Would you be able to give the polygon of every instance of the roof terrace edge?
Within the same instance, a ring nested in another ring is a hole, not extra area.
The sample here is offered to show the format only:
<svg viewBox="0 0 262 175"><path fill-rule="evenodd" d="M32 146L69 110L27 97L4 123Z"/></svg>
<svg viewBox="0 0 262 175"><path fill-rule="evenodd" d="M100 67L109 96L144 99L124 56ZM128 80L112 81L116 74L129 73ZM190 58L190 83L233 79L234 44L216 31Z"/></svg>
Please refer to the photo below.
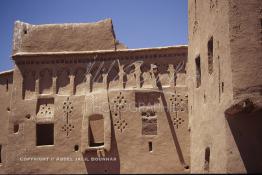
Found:
<svg viewBox="0 0 262 175"><path fill-rule="evenodd" d="M143 48L129 49L111 50L106 50L88 51L75 51L49 52L19 52L12 55L11 57L15 60L16 58L28 56L29 57L38 56L42 56L61 55L86 55L97 54L116 53L124 53L129 52L131 53L136 52L151 51L155 51L169 49L187 49L188 47L188 45L175 45L173 46L156 47L148 48Z"/></svg>

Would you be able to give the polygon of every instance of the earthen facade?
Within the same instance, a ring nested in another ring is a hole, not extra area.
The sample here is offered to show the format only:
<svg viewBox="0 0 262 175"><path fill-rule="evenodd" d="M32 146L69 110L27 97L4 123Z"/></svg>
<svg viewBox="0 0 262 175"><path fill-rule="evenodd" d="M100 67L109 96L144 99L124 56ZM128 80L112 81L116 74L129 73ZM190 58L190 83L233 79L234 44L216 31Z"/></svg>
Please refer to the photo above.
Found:
<svg viewBox="0 0 262 175"><path fill-rule="evenodd" d="M187 81L189 100L189 128L191 129L190 140L191 172L202 173L231 173L262 172L261 148L262 144L261 130L262 112L261 110L262 102L261 94L262 90L262 46L261 42L262 22L261 18L262 12L262 1L258 0L211 0L207 1L195 0L188 0L189 45L188 50Z"/></svg>
<svg viewBox="0 0 262 175"><path fill-rule="evenodd" d="M187 60L187 46L179 46L160 48L136 49L127 49L116 41L111 20L106 20L91 24L33 25L20 22L16 22L14 35L13 56L15 67L13 72L2 74L2 79L9 75L13 82L2 81L2 101L11 102L3 105L4 109L1 109L6 116L1 123L5 127L5 131L2 135L2 162L1 171L11 173L54 173L116 173L139 172L143 173L164 172L189 172L189 139L187 107L188 94L185 84L185 67ZM6 110L7 106L10 110Z"/></svg>
<svg viewBox="0 0 262 175"><path fill-rule="evenodd" d="M241 173L262 171L261 133L262 79L262 4L260 0L243 1L229 0L188 0L189 45L136 49L129 49L117 40L113 28L112 21L108 19L94 23L33 25L17 21L14 29L12 58L15 65L14 70L0 73L0 128L0 173L166 173Z"/></svg>

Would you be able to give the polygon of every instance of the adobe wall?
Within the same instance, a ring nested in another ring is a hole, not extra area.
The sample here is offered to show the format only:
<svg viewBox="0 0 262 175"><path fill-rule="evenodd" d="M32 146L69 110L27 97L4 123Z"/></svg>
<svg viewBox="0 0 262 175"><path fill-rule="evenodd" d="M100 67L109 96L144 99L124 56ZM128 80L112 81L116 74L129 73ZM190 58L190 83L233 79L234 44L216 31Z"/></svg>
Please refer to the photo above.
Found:
<svg viewBox="0 0 262 175"><path fill-rule="evenodd" d="M233 81L234 99L239 100L244 99L244 95L251 96L260 96L261 91L262 87L262 60L261 62L262 54L262 2L259 0L243 1L232 0L230 3L230 33L230 46L232 61Z"/></svg>
<svg viewBox="0 0 262 175"><path fill-rule="evenodd" d="M11 108L10 102L11 104L11 99L13 80L13 71L6 71L8 72L4 72L0 73L0 99L1 103L0 108L0 126L1 130L0 137L0 173L4 173L6 169L7 150L8 142L8 127L10 114Z"/></svg>
<svg viewBox="0 0 262 175"><path fill-rule="evenodd" d="M70 23L62 24L50 24L34 25L18 21L15 22L13 38L13 53L26 52L43 52L76 51L84 51L107 50L116 50L116 43L115 34L113 28L112 19L106 19L97 22L91 23L80 23L74 24Z"/></svg>
<svg viewBox="0 0 262 175"><path fill-rule="evenodd" d="M229 32L230 30L230 54L232 62L232 72L233 94L234 102L226 111L226 117L230 128L229 132L233 134L233 138L231 137L227 138L228 150L232 150L232 147L236 144L241 156L233 154L229 154L228 161L228 172L238 172L240 164L244 164L246 173L262 172L262 159L260 155L262 155L261 146L262 148L262 129L260 124L262 121L261 117L262 113L262 45L262 1L259 0L243 1L232 0L229 4L230 9L229 13L230 17L229 19L230 23ZM237 162L240 158L242 162Z"/></svg>
<svg viewBox="0 0 262 175"><path fill-rule="evenodd" d="M261 128L258 123L261 123L261 90L261 9L261 1L254 0L250 1L237 1L233 0L225 1L221 1L213 0L207 1L189 0L189 61L188 68L189 108L193 107L189 114L191 131L191 172L241 173L250 172L261 172L261 153L260 149L261 145ZM197 83L197 74L201 68L201 83ZM197 61L200 55L200 63Z"/></svg>
<svg viewBox="0 0 262 175"><path fill-rule="evenodd" d="M16 64L14 72L14 86L12 103L13 109L9 124L9 144L6 164L8 173L44 173L52 173L56 172L63 173L130 173L134 172L149 173L177 173L189 172L190 165L188 119L187 98L188 100L187 88L185 84L185 66L187 59L187 46L179 46L175 47L143 49L110 52L62 53L49 53L17 54L13 56ZM39 139L38 130L39 124L54 124L54 143L49 142L49 146L41 143L46 141ZM30 161L29 157L48 157L49 161ZM91 159L104 156L114 160L98 162ZM71 157L70 160L57 160L56 157ZM14 131L15 125L18 125L18 130ZM83 162L83 158L90 161Z"/></svg>
<svg viewBox="0 0 262 175"><path fill-rule="evenodd" d="M230 42L228 39L230 35L229 30L229 19L228 15L229 11L228 1L224 0L219 1L213 0L208 1L194 0L188 0L189 6L188 12L189 14L189 36L188 63L187 70L188 76L187 81L189 92L189 116L191 132L191 173L223 173L227 172L227 159L228 153L226 149L226 139L228 126L225 117L224 112L233 101L232 84L231 59L230 56ZM213 38L213 61L209 61L208 56L208 42ZM197 58L201 58L198 69L201 69L200 83L198 85L196 76L197 68ZM239 165L238 171L242 171ZM236 150L232 149L238 154Z"/></svg>

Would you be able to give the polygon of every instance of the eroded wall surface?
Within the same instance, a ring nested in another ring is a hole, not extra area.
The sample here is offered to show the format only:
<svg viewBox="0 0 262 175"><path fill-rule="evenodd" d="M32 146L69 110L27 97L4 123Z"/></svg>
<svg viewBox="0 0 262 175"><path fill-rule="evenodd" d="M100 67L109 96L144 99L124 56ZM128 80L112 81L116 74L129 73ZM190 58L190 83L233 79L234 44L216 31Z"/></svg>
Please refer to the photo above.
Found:
<svg viewBox="0 0 262 175"><path fill-rule="evenodd" d="M0 126L1 130L0 137L0 173L2 173L6 172L6 162L7 156L8 136L8 127L10 114L11 108L11 96L12 92L13 76L13 71L10 71L6 72L0 73L0 99L1 103L0 108Z"/></svg>
<svg viewBox="0 0 262 175"><path fill-rule="evenodd" d="M235 144L240 153L241 161L236 161L234 160L239 159L237 154L229 154L228 163L228 172L237 172L241 164L244 164L245 172L253 173L262 171L262 159L261 157L262 153L260 148L262 147L262 130L260 124L262 120L262 93L262 45L261 41L262 31L262 1L258 0L244 1L237 1L233 0L229 2L230 12L229 10L230 18L230 25L229 29L230 33L230 54L232 62L232 79L234 104L227 109L226 114L227 121L230 128L229 132L234 136L227 139L228 147L228 151L234 149Z"/></svg>
<svg viewBox="0 0 262 175"><path fill-rule="evenodd" d="M115 34L113 28L112 19L106 19L94 23L62 24L52 24L34 25L18 21L15 22L13 46L13 53L26 52L48 52L71 51L84 51L107 50L115 50L116 48Z"/></svg>
<svg viewBox="0 0 262 175"><path fill-rule="evenodd" d="M225 140L226 134L226 121L224 115L224 111L229 104L233 102L232 87L232 78L230 54L228 36L229 38L228 7L228 1L197 1L191 0L189 3L189 45L188 75L189 98L189 113L191 133L191 172L201 173L206 172L214 172L219 173L226 172L227 157ZM212 56L213 61L209 65L208 56L208 42L212 41L213 52ZM223 91L221 85L223 81L224 86ZM197 59L200 60L198 64Z"/></svg>
<svg viewBox="0 0 262 175"><path fill-rule="evenodd" d="M189 25L188 76L187 82L189 91L189 117L191 132L191 172L220 173L231 172L235 173L252 172L259 172L261 168L260 149L261 132L255 123L259 123L261 119L258 117L261 113L261 36L261 1L230 1L223 0L219 1L215 0L206 1L194 0L189 0Z"/></svg>
<svg viewBox="0 0 262 175"><path fill-rule="evenodd" d="M14 72L14 85L12 105L16 107L12 109L9 123L7 159L5 164L7 173L52 173L56 172L63 173L129 173L135 172L148 173L160 173L175 172L180 173L189 172L190 165L188 119L188 111L187 107L188 99L187 87L185 85L185 67L187 59L187 46L131 50L112 52L98 52L78 54L67 54L63 53L27 55L20 54L13 57L16 64Z"/></svg>

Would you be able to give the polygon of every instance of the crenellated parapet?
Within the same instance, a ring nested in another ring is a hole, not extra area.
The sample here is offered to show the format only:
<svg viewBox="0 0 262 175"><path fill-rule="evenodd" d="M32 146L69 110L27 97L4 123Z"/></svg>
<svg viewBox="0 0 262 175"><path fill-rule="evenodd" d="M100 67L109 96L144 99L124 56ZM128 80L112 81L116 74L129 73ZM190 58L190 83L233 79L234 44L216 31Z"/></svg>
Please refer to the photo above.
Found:
<svg viewBox="0 0 262 175"><path fill-rule="evenodd" d="M182 85L186 84L181 76L185 76L185 66L187 58L186 46L181 46L177 47L172 47L152 49L145 49L129 50L113 52L105 51L106 52L67 53L55 53L51 54L43 53L21 53L13 56L18 69L22 70L23 82L23 90L22 99L31 99L37 95L46 95L50 94L65 95L84 95L99 90L143 88L157 88L157 84L159 83L164 87L175 87L177 84ZM125 56L130 53L132 55Z"/></svg>

